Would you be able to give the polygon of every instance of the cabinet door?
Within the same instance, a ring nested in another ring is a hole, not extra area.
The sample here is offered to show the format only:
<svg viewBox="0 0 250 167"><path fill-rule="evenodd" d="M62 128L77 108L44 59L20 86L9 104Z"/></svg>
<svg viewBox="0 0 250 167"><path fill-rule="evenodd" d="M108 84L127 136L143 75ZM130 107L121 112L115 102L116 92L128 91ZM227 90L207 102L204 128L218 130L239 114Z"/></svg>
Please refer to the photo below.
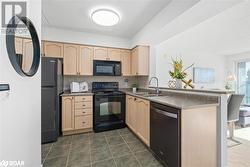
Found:
<svg viewBox="0 0 250 167"><path fill-rule="evenodd" d="M68 96L66 97L62 97L62 131L65 131L74 130L74 98L72 96Z"/></svg>
<svg viewBox="0 0 250 167"><path fill-rule="evenodd" d="M21 38L15 37L15 48L16 54L23 54L23 39Z"/></svg>
<svg viewBox="0 0 250 167"><path fill-rule="evenodd" d="M30 70L33 60L33 44L31 39L23 39L23 52L22 67L23 71L28 72Z"/></svg>
<svg viewBox="0 0 250 167"><path fill-rule="evenodd" d="M108 60L109 58L108 57L108 53L107 48L99 47L95 47L94 50L94 59L97 60Z"/></svg>
<svg viewBox="0 0 250 167"><path fill-rule="evenodd" d="M93 47L85 46L80 46L79 64L79 69L80 75L93 75L93 61L94 53L94 49Z"/></svg>
<svg viewBox="0 0 250 167"><path fill-rule="evenodd" d="M136 102L137 108L136 117L137 119L136 124L137 122L136 128L136 132L139 137L145 144L149 146L149 137L150 123L149 125L150 119L150 105L149 101L137 98Z"/></svg>
<svg viewBox="0 0 250 167"><path fill-rule="evenodd" d="M131 61L132 59L131 64L132 62L131 66L131 69L132 75L138 75L138 48L134 48L132 51L132 56Z"/></svg>
<svg viewBox="0 0 250 167"><path fill-rule="evenodd" d="M63 58L63 45L62 43L50 42L44 42L44 56L46 57L50 57Z"/></svg>
<svg viewBox="0 0 250 167"><path fill-rule="evenodd" d="M149 75L149 47L147 46L138 46L137 49L137 75L145 76Z"/></svg>
<svg viewBox="0 0 250 167"><path fill-rule="evenodd" d="M77 64L78 60L79 50L79 46L77 45L64 44L64 67L63 65L64 69L64 75L77 75L79 74L78 67L78 62Z"/></svg>
<svg viewBox="0 0 250 167"><path fill-rule="evenodd" d="M135 103L136 98L131 96L126 96L126 123L131 130L135 132L136 132L136 120L137 122L136 117L136 101Z"/></svg>
<svg viewBox="0 0 250 167"><path fill-rule="evenodd" d="M110 48L108 50L108 60L113 61L121 61L121 53L120 49L116 49Z"/></svg>
<svg viewBox="0 0 250 167"><path fill-rule="evenodd" d="M121 56L122 70L122 74L123 76L127 76L131 75L131 51L129 50L121 50Z"/></svg>

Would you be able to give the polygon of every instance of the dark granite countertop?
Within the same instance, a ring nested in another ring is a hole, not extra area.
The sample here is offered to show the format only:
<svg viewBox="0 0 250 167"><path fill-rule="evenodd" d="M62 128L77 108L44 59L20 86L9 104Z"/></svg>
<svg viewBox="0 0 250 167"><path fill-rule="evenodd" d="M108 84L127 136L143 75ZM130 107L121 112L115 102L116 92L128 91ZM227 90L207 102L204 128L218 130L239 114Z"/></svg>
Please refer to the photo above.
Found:
<svg viewBox="0 0 250 167"><path fill-rule="evenodd" d="M75 93L71 93L70 91L64 91L62 95L61 93L61 96L90 96L94 94L90 91L84 92Z"/></svg>
<svg viewBox="0 0 250 167"><path fill-rule="evenodd" d="M236 92L232 90L215 89L177 89L173 88L159 87L159 89L169 91L174 91L183 92L187 92L202 93L217 94L232 94ZM157 87L149 87L154 89Z"/></svg>
<svg viewBox="0 0 250 167"><path fill-rule="evenodd" d="M174 94L167 92L162 92L162 94L161 96L157 96L149 97L141 95L140 92L152 91L151 89L149 90L140 90L136 93L133 93L131 89L121 89L119 90L129 95L133 96L147 100L154 102L155 102L169 106L184 110L187 109L204 107L213 106L217 106L219 105L218 100L219 99L207 96L196 96L181 94L183 95L178 94Z"/></svg>

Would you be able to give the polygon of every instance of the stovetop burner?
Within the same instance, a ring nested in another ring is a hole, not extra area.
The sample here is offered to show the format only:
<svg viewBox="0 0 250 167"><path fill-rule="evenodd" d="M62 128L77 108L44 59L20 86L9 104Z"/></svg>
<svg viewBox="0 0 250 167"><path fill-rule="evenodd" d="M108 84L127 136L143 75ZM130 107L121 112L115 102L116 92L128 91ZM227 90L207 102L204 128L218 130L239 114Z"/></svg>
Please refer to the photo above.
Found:
<svg viewBox="0 0 250 167"><path fill-rule="evenodd" d="M117 82L93 82L92 85L92 92L111 92L118 91L119 89L119 83Z"/></svg>

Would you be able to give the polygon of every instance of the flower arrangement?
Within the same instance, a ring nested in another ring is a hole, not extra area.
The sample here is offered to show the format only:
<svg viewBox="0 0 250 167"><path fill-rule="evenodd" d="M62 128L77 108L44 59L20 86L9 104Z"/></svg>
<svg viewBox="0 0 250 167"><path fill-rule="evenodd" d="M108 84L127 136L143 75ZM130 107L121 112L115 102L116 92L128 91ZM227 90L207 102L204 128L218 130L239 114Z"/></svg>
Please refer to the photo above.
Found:
<svg viewBox="0 0 250 167"><path fill-rule="evenodd" d="M171 63L173 67L173 71L169 71L170 76L174 79L178 79L182 80L186 78L187 75L186 70L192 67L195 64L193 64L189 66L183 70L184 64L183 66L183 62L181 58L179 58L173 59L172 57L172 63Z"/></svg>

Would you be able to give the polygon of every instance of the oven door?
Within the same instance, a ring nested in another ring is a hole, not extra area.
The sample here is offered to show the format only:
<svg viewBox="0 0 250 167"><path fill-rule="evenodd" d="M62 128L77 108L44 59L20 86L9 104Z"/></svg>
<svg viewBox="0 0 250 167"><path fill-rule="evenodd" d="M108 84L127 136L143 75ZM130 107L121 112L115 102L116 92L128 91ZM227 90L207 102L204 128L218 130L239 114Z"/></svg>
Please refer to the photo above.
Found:
<svg viewBox="0 0 250 167"><path fill-rule="evenodd" d="M94 106L95 109L94 114L94 128L104 126L109 126L121 124L125 124L125 95L95 95L95 99Z"/></svg>
<svg viewBox="0 0 250 167"><path fill-rule="evenodd" d="M94 63L93 69L94 73L94 76L114 76L115 74L115 64L113 62L105 61L99 61L95 60Z"/></svg>

